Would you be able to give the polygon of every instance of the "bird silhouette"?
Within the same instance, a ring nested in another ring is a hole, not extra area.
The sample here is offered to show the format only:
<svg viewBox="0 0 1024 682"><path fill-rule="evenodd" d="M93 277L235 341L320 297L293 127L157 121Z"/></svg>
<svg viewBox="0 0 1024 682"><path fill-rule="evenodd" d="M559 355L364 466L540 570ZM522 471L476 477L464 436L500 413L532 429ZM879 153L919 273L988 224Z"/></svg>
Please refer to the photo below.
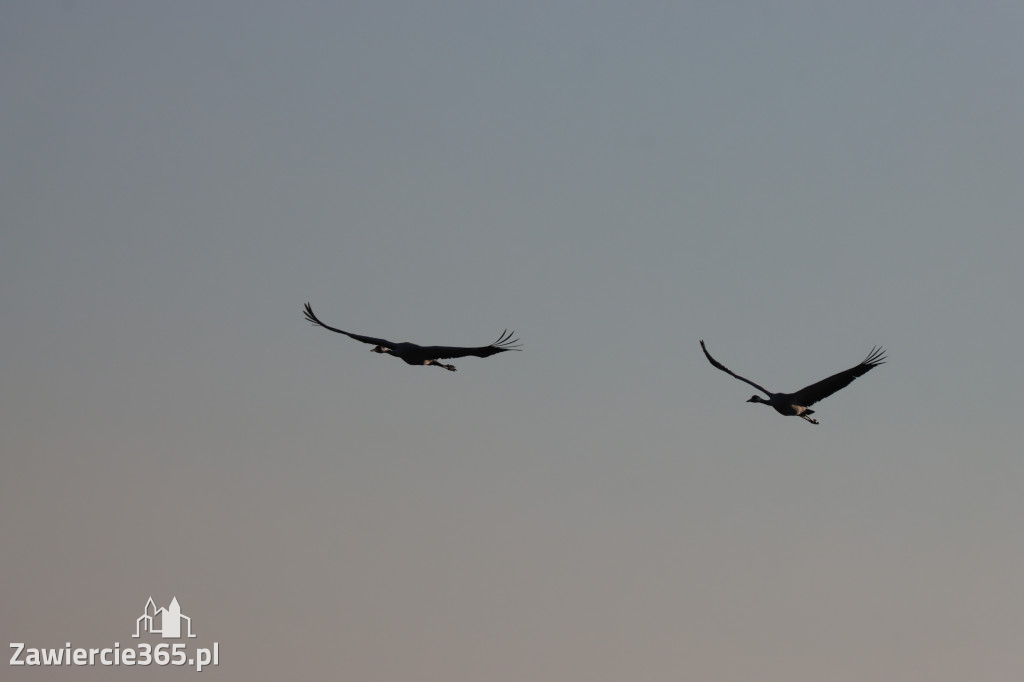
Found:
<svg viewBox="0 0 1024 682"><path fill-rule="evenodd" d="M509 333L507 328L497 341L487 346L475 347L433 346L422 346L408 342L397 343L382 339L355 334L324 324L314 313L308 301L304 308L305 318L313 324L373 346L372 352L392 355L411 365L433 365L452 371L457 371L455 366L438 362L439 359L451 359L471 356L485 358L501 352L521 350L518 339L512 339L514 332Z"/></svg>
<svg viewBox="0 0 1024 682"><path fill-rule="evenodd" d="M813 424L820 424L817 420L809 416L815 412L808 407L840 390L875 367L886 362L885 351L880 347L874 348L860 364L792 393L773 393L756 383L733 372L712 357L708 351L702 339L700 344L706 357L713 366L758 389L768 396L767 400L755 394L747 402L761 403L771 406L779 413L786 416L798 416Z"/></svg>

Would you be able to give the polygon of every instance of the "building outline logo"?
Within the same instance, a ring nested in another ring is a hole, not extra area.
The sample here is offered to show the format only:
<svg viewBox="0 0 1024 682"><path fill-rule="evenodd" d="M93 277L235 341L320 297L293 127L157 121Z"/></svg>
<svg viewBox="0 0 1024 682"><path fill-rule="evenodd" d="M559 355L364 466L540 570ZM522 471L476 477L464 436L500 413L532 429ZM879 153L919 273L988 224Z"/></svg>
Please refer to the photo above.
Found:
<svg viewBox="0 0 1024 682"><path fill-rule="evenodd" d="M167 608L157 608L151 595L145 605L143 615L136 620L136 631L132 638L139 638L142 632L148 632L152 634L161 634L162 638L178 639L182 637L181 630L181 623L183 619L186 623L187 638L196 638L191 628L191 618L182 614L176 597L172 597L172 601ZM155 627L158 618L160 627Z"/></svg>

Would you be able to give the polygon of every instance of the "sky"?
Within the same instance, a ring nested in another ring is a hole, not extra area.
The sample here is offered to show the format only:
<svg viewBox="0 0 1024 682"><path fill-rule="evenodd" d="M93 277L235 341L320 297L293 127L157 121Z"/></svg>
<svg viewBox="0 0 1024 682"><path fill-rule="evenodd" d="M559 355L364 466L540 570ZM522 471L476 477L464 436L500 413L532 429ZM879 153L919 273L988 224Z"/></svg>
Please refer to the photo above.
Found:
<svg viewBox="0 0 1024 682"><path fill-rule="evenodd" d="M1024 665L1024 427L1021 420L1024 254L1024 7L1012 2L519 2L42 2L0 4L0 566L0 640L41 648L159 645L159 636L131 637L147 600L179 602L196 635L187 648L219 646L219 664L201 672L210 680L639 681L1019 682ZM877 344L890 360L817 406L818 427L745 402L754 390L709 366L698 340L731 369L777 391L792 391L857 363ZM457 360L458 373L408 365L302 320L306 300L326 323L357 333L424 344L483 345L514 328L524 352ZM183 679L187 667L75 667L67 679ZM7 666L3 679L52 679L52 669Z"/></svg>

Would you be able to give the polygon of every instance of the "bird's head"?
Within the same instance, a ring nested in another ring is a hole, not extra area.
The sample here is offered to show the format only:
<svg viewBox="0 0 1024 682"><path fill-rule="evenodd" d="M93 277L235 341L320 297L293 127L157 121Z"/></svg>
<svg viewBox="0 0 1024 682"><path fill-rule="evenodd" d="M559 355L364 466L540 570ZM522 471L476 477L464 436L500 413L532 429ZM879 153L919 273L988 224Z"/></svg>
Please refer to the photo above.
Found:
<svg viewBox="0 0 1024 682"><path fill-rule="evenodd" d="M755 394L749 399L745 402L760 403L765 403L766 401L762 398L759 396Z"/></svg>

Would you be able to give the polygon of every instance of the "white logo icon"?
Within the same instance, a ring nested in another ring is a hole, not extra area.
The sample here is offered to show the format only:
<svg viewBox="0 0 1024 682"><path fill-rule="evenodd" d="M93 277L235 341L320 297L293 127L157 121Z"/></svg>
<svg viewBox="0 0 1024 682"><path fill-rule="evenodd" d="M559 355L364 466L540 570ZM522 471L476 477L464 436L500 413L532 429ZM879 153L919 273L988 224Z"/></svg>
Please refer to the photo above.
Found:
<svg viewBox="0 0 1024 682"><path fill-rule="evenodd" d="M166 609L162 607L157 609L151 596L145 605L144 614L137 619L136 633L132 636L136 638L140 637L140 631L161 634L163 638L172 638L176 639L181 637L181 622L186 621L187 637L192 638L197 636L191 632L191 619L181 613L177 599L173 597L170 604Z"/></svg>

